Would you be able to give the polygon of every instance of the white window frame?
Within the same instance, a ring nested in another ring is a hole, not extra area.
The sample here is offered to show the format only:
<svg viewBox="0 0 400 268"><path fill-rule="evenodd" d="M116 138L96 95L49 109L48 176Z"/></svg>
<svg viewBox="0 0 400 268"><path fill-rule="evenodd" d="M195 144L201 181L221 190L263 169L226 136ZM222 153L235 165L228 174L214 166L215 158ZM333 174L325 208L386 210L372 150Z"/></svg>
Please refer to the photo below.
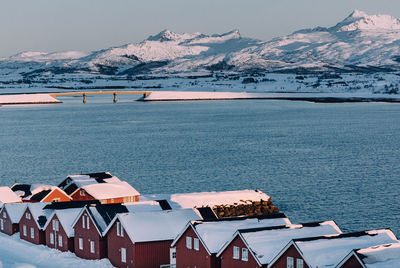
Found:
<svg viewBox="0 0 400 268"><path fill-rule="evenodd" d="M86 194L84 190L82 188L80 191L80 196L86 196Z"/></svg>
<svg viewBox="0 0 400 268"><path fill-rule="evenodd" d="M78 240L78 246L79 250L83 250L83 238L80 237Z"/></svg>
<svg viewBox="0 0 400 268"><path fill-rule="evenodd" d="M53 226L53 230L55 231L59 231L59 221L56 219L55 218L52 222Z"/></svg>
<svg viewBox="0 0 400 268"><path fill-rule="evenodd" d="M244 261L248 261L248 249L246 248L242 248L242 256L241 260Z"/></svg>
<svg viewBox="0 0 400 268"><path fill-rule="evenodd" d="M4 228L4 220L2 219L0 219L0 228L3 232Z"/></svg>
<svg viewBox="0 0 400 268"><path fill-rule="evenodd" d="M193 238L193 249L197 251L199 251L199 239L197 238Z"/></svg>
<svg viewBox="0 0 400 268"><path fill-rule="evenodd" d="M4 210L3 212L3 218L6 219L7 218L7 214Z"/></svg>
<svg viewBox="0 0 400 268"><path fill-rule="evenodd" d="M192 237L186 236L186 248L188 249L192 249Z"/></svg>
<svg viewBox="0 0 400 268"><path fill-rule="evenodd" d="M58 237L58 245L59 247L63 247L63 239L62 235L59 234Z"/></svg>
<svg viewBox="0 0 400 268"><path fill-rule="evenodd" d="M31 214L28 212L26 212L25 217L26 219L30 220L31 218Z"/></svg>
<svg viewBox="0 0 400 268"><path fill-rule="evenodd" d="M33 240L35 237L34 228L32 227L30 227L30 236Z"/></svg>
<svg viewBox="0 0 400 268"><path fill-rule="evenodd" d="M294 268L294 258L292 257L287 257L287 268Z"/></svg>
<svg viewBox="0 0 400 268"><path fill-rule="evenodd" d="M27 236L27 226L25 225L23 225L23 235L26 236Z"/></svg>
<svg viewBox="0 0 400 268"><path fill-rule="evenodd" d="M234 246L233 249L233 259L239 260L240 258L240 248L236 246Z"/></svg>
<svg viewBox="0 0 400 268"><path fill-rule="evenodd" d="M126 263L126 248L121 248L121 262Z"/></svg>
<svg viewBox="0 0 400 268"><path fill-rule="evenodd" d="M304 260L302 259L297 258L296 261L296 268L303 268L304 266Z"/></svg>
<svg viewBox="0 0 400 268"><path fill-rule="evenodd" d="M95 241L90 241L90 253L95 253Z"/></svg>
<svg viewBox="0 0 400 268"><path fill-rule="evenodd" d="M85 224L86 222L86 218L85 220L86 216L84 214L82 217L82 228L85 229L86 228Z"/></svg>
<svg viewBox="0 0 400 268"><path fill-rule="evenodd" d="M90 220L88 215L86 218L86 226L89 231L90 228Z"/></svg>
<svg viewBox="0 0 400 268"><path fill-rule="evenodd" d="M52 233L50 233L50 244L53 245L54 245L54 234Z"/></svg>

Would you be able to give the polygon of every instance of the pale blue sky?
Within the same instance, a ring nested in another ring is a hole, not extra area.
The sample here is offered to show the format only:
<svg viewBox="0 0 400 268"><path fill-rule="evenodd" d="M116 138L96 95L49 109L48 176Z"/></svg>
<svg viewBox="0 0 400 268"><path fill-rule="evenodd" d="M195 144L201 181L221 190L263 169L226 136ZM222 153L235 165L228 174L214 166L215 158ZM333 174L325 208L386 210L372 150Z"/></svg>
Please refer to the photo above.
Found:
<svg viewBox="0 0 400 268"><path fill-rule="evenodd" d="M352 10L357 9L365 11L369 14L389 14L400 18L400 0L337 0L333 1L323 0L171 0L8 0L0 0L0 57L6 57L24 51L40 51L49 52L71 50L90 51L121 45L132 42L138 42L165 29L169 29L176 32L202 32L207 34L228 32L233 29L239 29L243 36L266 40L288 34L299 29L320 26L332 26L350 14Z"/></svg>

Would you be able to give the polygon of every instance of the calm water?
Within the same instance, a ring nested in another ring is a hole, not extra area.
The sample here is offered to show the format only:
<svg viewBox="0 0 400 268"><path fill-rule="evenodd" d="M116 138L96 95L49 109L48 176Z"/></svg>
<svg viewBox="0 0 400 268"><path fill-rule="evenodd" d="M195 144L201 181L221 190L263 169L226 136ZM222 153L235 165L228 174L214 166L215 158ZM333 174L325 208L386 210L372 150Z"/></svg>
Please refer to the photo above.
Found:
<svg viewBox="0 0 400 268"><path fill-rule="evenodd" d="M276 205L294 222L303 222L333 219L346 231L390 227L400 236L400 160L400 105L371 103L357 104L316 104L304 102L274 101L246 101L143 103L128 101L112 104L110 98L89 98L85 106L76 98L66 98L63 105L12 107L0 107L0 179L2 185L11 185L16 182L56 184L68 174L86 172L109 171L130 183L142 193L164 193L258 188L269 194Z"/></svg>

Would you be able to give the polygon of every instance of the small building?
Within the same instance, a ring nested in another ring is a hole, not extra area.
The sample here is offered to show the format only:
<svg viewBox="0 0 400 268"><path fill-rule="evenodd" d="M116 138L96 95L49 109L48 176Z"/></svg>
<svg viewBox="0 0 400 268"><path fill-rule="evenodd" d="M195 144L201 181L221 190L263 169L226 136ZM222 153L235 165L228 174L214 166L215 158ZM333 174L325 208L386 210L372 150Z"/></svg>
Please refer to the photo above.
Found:
<svg viewBox="0 0 400 268"><path fill-rule="evenodd" d="M172 241L187 223L192 220L200 220L201 218L195 209L179 209L177 210L172 210L118 214L111 223L106 231L108 244L108 257L113 266L122 267L147 268L159 267L171 264L171 253L173 256L175 252L171 252L170 247Z"/></svg>
<svg viewBox="0 0 400 268"><path fill-rule="evenodd" d="M360 249L354 249L338 264L337 268L376 268L378 267L383 268L387 268L400 267L400 243L394 243L390 244L386 244Z"/></svg>
<svg viewBox="0 0 400 268"><path fill-rule="evenodd" d="M100 200L102 204L115 203L135 202L139 201L140 193L125 181L121 181L118 177L112 175L108 172L104 172L100 173L93 173L74 175L70 175L58 185L59 187L65 191L74 201L89 200Z"/></svg>
<svg viewBox="0 0 400 268"><path fill-rule="evenodd" d="M338 235L334 235L304 238L294 239L287 244L273 259L270 263L268 267L278 268L285 267L307 268L328 267L337 267L340 262L348 255L351 250L355 249L394 243L400 243L392 231L388 229L382 229L380 230L373 230L360 232L348 233Z"/></svg>
<svg viewBox="0 0 400 268"><path fill-rule="evenodd" d="M45 233L43 228L47 221L47 218L51 212L51 210L42 210L48 203L39 202L41 203L29 203L26 208L19 222L19 226L20 238L29 242L36 244L45 244L46 242L45 237Z"/></svg>
<svg viewBox="0 0 400 268"><path fill-rule="evenodd" d="M189 222L177 237L176 237L171 246L176 252L176 263L177 267L194 267L215 268L220 267L220 259L215 256L225 243L229 241L236 230L244 228L253 228L277 226L285 226L291 223L289 220L283 213L269 215L246 217L224 218L213 220L207 220L193 221Z"/></svg>
<svg viewBox="0 0 400 268"><path fill-rule="evenodd" d="M0 209L4 204L13 203L20 203L22 202L21 198L17 195L8 187L0 187Z"/></svg>
<svg viewBox="0 0 400 268"><path fill-rule="evenodd" d="M65 202L58 202L49 204L44 207L43 210L51 210L52 212L49 216L47 221L43 228L45 232L46 244L48 247L57 249L61 251L69 251L74 252L74 230L72 227L73 223L82 209L85 205L96 204L101 204L96 200L94 201L87 201Z"/></svg>
<svg viewBox="0 0 400 268"><path fill-rule="evenodd" d="M256 267L260 268L268 267L275 256L294 238L327 235L334 235L341 234L341 231L334 221L327 221L323 222L298 224L292 224L285 226L258 228L242 229L238 230L224 246L220 250L217 255L221 260L221 267L226 268L247 267L252 268ZM300 266L291 266L293 267L300 268Z"/></svg>
<svg viewBox="0 0 400 268"><path fill-rule="evenodd" d="M26 203L7 203L1 208L0 213L0 231L6 234L11 235L15 234L15 233L19 232L19 222L22 216L26 209L27 205Z"/></svg>
<svg viewBox="0 0 400 268"><path fill-rule="evenodd" d="M21 184L17 183L19 184L14 184L11 188L14 193L21 197L23 202L66 202L71 201L72 198L67 195L63 190L56 186L39 184Z"/></svg>

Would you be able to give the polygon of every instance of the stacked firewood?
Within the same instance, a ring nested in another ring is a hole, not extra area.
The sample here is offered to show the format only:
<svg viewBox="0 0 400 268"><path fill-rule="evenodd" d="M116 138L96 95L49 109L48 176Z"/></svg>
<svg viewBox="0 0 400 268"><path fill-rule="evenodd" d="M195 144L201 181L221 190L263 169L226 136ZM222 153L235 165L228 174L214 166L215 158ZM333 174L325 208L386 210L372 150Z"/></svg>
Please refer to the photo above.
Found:
<svg viewBox="0 0 400 268"><path fill-rule="evenodd" d="M266 200L255 201L249 200L240 200L240 203L235 203L231 205L223 205L225 204L215 206L212 208L214 212L218 218L223 218L241 216L246 216L265 215L269 214L278 213L279 211L278 207L275 207L270 199Z"/></svg>

